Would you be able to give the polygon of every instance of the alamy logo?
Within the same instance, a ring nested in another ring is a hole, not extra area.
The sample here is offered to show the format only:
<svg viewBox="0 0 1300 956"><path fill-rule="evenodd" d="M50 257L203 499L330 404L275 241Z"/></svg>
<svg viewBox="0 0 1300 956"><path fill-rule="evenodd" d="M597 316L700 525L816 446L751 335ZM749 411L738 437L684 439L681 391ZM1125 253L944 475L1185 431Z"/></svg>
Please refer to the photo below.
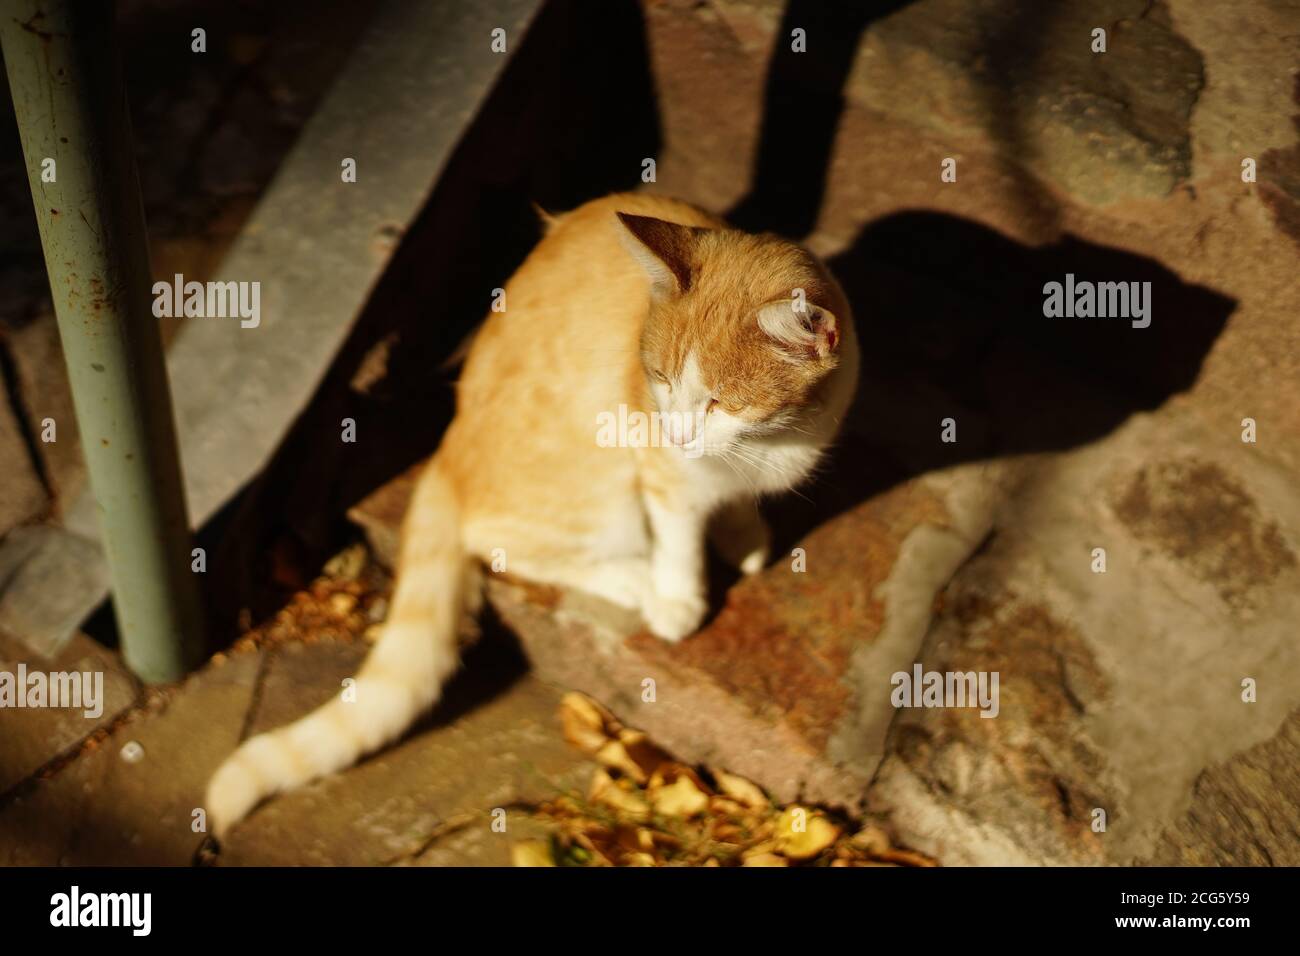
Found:
<svg viewBox="0 0 1300 956"><path fill-rule="evenodd" d="M134 936L148 936L151 931L151 893L81 893L78 886L73 885L68 893L56 893L51 898L50 924L55 927L130 927Z"/></svg>
<svg viewBox="0 0 1300 956"><path fill-rule="evenodd" d="M239 317L241 328L257 328L260 324L260 282L210 281L204 284L196 281L185 282L182 274L175 274L173 283L158 281L151 287L154 296L153 313L155 317L185 317L214 318Z"/></svg>
<svg viewBox="0 0 1300 956"><path fill-rule="evenodd" d="M597 414L597 447L680 447L687 458L697 458L703 455L702 435L706 417L705 413L654 412L650 413L629 409L626 404L619 404L617 412L605 411ZM689 440L685 440L687 436L694 436Z"/></svg>
<svg viewBox="0 0 1300 956"><path fill-rule="evenodd" d="M16 672L0 671L0 708L81 708L85 717L94 719L103 714L103 672L54 672L28 671L26 663L19 663Z"/></svg>
<svg viewBox="0 0 1300 956"><path fill-rule="evenodd" d="M902 670L893 674L890 681L894 688L891 694L891 702L895 708L952 708L979 707L981 718L995 718L999 712L999 686L1000 672L924 672L921 664L916 663L911 674Z"/></svg>
<svg viewBox="0 0 1300 956"><path fill-rule="evenodd" d="M1110 317L1129 318L1133 328L1147 328L1151 322L1151 282L1106 282L1096 283L1086 280L1076 281L1073 273L1067 273L1064 284L1054 281L1046 283L1043 288L1044 297L1043 315L1050 318L1106 318Z"/></svg>

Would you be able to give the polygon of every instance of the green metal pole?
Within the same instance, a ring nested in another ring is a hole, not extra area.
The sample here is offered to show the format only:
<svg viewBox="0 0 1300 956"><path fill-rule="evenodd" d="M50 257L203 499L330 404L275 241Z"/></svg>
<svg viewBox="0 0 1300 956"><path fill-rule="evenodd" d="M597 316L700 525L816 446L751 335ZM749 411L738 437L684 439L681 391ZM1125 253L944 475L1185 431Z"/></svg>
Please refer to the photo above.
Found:
<svg viewBox="0 0 1300 956"><path fill-rule="evenodd" d="M111 0L0 0L0 39L19 128L78 421L113 584L115 610L126 662L145 681L176 680L193 664L202 645L198 587L190 568L190 540L169 392L157 319L153 316L147 239Z"/></svg>

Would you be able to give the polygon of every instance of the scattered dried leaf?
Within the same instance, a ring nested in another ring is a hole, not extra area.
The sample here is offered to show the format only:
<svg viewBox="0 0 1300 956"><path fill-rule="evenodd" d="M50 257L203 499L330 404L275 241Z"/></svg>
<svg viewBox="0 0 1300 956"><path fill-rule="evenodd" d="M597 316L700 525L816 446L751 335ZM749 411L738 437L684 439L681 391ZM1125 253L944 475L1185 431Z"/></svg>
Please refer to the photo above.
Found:
<svg viewBox="0 0 1300 956"><path fill-rule="evenodd" d="M560 716L566 740L603 764L594 774L585 798L577 794L563 795L536 807L533 815L556 826L550 858L558 866L775 866L808 865L853 866L936 865L920 853L892 848L885 832L872 824L855 829L845 818L814 807L777 807L756 783L724 771L706 768L707 778L694 768L676 761L650 741L643 732L624 727L611 713L583 694L569 693L561 701Z"/></svg>
<svg viewBox="0 0 1300 956"><path fill-rule="evenodd" d="M833 824L820 812L796 805L788 808L783 812L776 826L776 840L781 853L788 858L796 860L806 860L817 856L824 850L833 845L840 835L841 828Z"/></svg>
<svg viewBox="0 0 1300 956"><path fill-rule="evenodd" d="M645 784L648 778L644 770L631 758L623 744L617 740L609 740L594 755L597 761L607 767L618 770L626 774L639 784Z"/></svg>
<svg viewBox="0 0 1300 956"><path fill-rule="evenodd" d="M712 775L722 793L741 804L754 809L771 807L771 803L759 787L745 778L722 771L714 769Z"/></svg>
<svg viewBox="0 0 1300 956"><path fill-rule="evenodd" d="M639 794L621 788L604 769L595 772L588 794L588 799L592 802L601 804L622 812L630 819L639 821L648 819L650 814L649 805Z"/></svg>
<svg viewBox="0 0 1300 956"><path fill-rule="evenodd" d="M512 864L517 867L555 867L555 863L548 843L541 840L525 840L515 843L512 847Z"/></svg>
<svg viewBox="0 0 1300 956"><path fill-rule="evenodd" d="M705 811L709 804L709 797L699 789L688 775L681 775L670 785L662 786L652 793L651 799L654 810L668 817L691 818Z"/></svg>
<svg viewBox="0 0 1300 956"><path fill-rule="evenodd" d="M560 715L563 732L566 741L584 753L594 755L605 745L609 738L605 731L605 725L600 711L589 698L574 691L564 695L560 703Z"/></svg>

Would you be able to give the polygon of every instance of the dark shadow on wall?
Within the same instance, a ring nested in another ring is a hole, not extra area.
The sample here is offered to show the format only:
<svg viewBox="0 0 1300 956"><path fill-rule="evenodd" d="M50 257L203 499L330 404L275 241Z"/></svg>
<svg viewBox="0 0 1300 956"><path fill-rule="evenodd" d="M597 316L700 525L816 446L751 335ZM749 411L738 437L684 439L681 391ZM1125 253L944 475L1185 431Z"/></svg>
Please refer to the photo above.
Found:
<svg viewBox="0 0 1300 956"><path fill-rule="evenodd" d="M914 2L909 0L862 0L858 2L828 3L823 0L790 0L778 28L766 76L760 139L749 193L725 217L736 226L747 231L772 231L795 239L812 232L825 192L832 148L844 105L842 91L858 47L870 24ZM807 47L804 52L795 52L794 31L803 29Z"/></svg>
<svg viewBox="0 0 1300 956"><path fill-rule="evenodd" d="M1075 448L1108 435L1135 413L1153 410L1194 383L1207 354L1236 305L1235 299L1185 281L1155 260L1069 237L1046 247L1027 247L973 221L930 211L906 211L869 223L851 246L828 262L852 303L863 354L859 393L838 448L806 499L794 498L775 512L784 538L791 541L846 509L915 475L969 461ZM1150 304L1150 326L1138 329L1127 317L1046 317L1044 285L1065 282L1068 273L1080 282L1151 283L1142 300ZM945 417L956 420L956 443L941 441Z"/></svg>

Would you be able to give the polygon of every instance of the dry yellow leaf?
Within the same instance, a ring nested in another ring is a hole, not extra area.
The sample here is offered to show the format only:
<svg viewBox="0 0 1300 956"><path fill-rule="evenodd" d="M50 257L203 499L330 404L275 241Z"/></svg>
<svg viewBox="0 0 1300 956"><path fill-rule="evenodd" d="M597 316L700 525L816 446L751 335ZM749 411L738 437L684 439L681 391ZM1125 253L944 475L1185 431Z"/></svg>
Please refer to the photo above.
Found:
<svg viewBox="0 0 1300 956"><path fill-rule="evenodd" d="M890 849L879 855L881 860L902 865L918 867L937 867L936 861L925 855L914 851L898 849Z"/></svg>
<svg viewBox="0 0 1300 956"><path fill-rule="evenodd" d="M756 809L770 806L770 802L759 787L745 778L718 770L713 770L712 774L723 794L744 805Z"/></svg>
<svg viewBox="0 0 1300 956"><path fill-rule="evenodd" d="M712 839L719 842L728 843L738 843L742 841L743 833L741 829L733 824L723 822L714 826L711 835Z"/></svg>
<svg viewBox="0 0 1300 956"><path fill-rule="evenodd" d="M694 769L686 765L672 761L668 761L660 764L652 774L647 785L648 790L653 791L676 782L680 777L687 777L697 790L707 795L712 793L708 786Z"/></svg>
<svg viewBox="0 0 1300 956"><path fill-rule="evenodd" d="M743 863L743 867L785 867L789 865L788 860L783 857L769 853L764 853L745 857Z"/></svg>
<svg viewBox="0 0 1300 956"><path fill-rule="evenodd" d="M805 860L816 856L836 841L840 834L840 829L820 814L798 806L790 806L783 812L776 825L776 838L780 853L793 860Z"/></svg>
<svg viewBox="0 0 1300 956"><path fill-rule="evenodd" d="M564 736L567 742L587 754L594 754L607 744L609 738L605 730L605 725L600 711L592 701L584 696L575 692L569 692L560 701L559 712Z"/></svg>
<svg viewBox="0 0 1300 956"><path fill-rule="evenodd" d="M622 730L622 725L613 713L593 698L580 692L568 692L562 700L561 704L568 700L571 706L581 707L587 714L594 714L606 730L608 736L615 737Z"/></svg>
<svg viewBox="0 0 1300 956"><path fill-rule="evenodd" d="M717 815L742 817L746 815L747 811L742 805L728 798L719 796L715 796L710 799L710 811Z"/></svg>
<svg viewBox="0 0 1300 956"><path fill-rule="evenodd" d="M698 788L690 777L683 774L671 784L660 787L651 794L654 808L667 817L690 818L704 811L708 807L709 797Z"/></svg>
<svg viewBox="0 0 1300 956"><path fill-rule="evenodd" d="M647 776L643 769L631 758L622 742L618 740L608 740L594 755L599 762L608 767L619 770L627 775L639 784L644 784L647 780Z"/></svg>
<svg viewBox="0 0 1300 956"><path fill-rule="evenodd" d="M587 800L593 802L597 801L604 792L615 784L606 769L598 768L593 774L587 792ZM563 808L568 812L574 812L577 808L570 806Z"/></svg>
<svg viewBox="0 0 1300 956"><path fill-rule="evenodd" d="M330 609L338 615L346 615L356 608L357 604L357 598L353 595L343 592L339 592L330 596L329 601Z"/></svg>
<svg viewBox="0 0 1300 956"><path fill-rule="evenodd" d="M618 731L618 740L624 747L630 759L647 775L654 773L660 766L670 759L668 755L653 744L643 732L627 728Z"/></svg>
<svg viewBox="0 0 1300 956"><path fill-rule="evenodd" d="M588 756L594 755L606 744L607 739L597 731L581 726L573 726L565 725L563 733L566 742Z"/></svg>
<svg viewBox="0 0 1300 956"><path fill-rule="evenodd" d="M633 820L640 822L650 818L649 807L639 794L620 788L604 769L599 769L594 774L587 798L592 802L602 804L618 811Z"/></svg>
<svg viewBox="0 0 1300 956"><path fill-rule="evenodd" d="M515 843L512 847L512 864L517 867L554 867L555 863L552 857L550 847L544 840L525 840Z"/></svg>
<svg viewBox="0 0 1300 956"><path fill-rule="evenodd" d="M593 866L613 866L614 864L603 851L590 837L588 833L578 832L572 834L573 843L587 853L586 865ZM595 831L599 836L602 828L596 827Z"/></svg>

